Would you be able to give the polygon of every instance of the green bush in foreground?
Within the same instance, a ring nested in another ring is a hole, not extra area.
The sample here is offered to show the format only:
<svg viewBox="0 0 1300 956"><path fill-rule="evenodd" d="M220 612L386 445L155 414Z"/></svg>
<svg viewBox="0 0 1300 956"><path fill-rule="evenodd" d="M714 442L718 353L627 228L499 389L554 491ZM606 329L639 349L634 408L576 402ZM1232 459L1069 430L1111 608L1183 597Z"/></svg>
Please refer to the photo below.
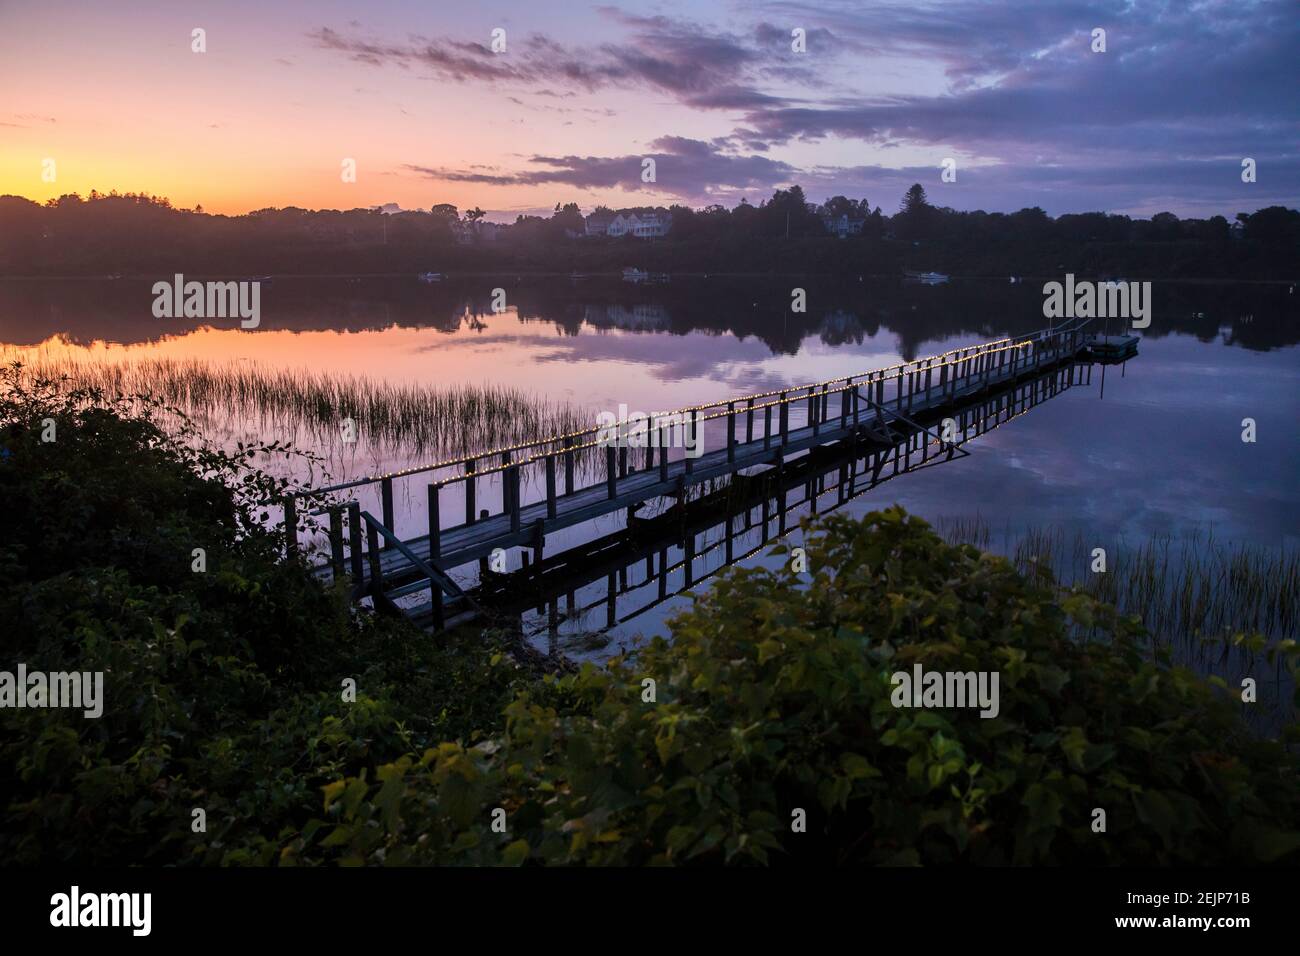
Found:
<svg viewBox="0 0 1300 956"><path fill-rule="evenodd" d="M1251 738L1223 693L1187 670L1165 669L1144 659L1138 626L1081 593L1062 597L1050 581L1026 580L1001 559L945 542L897 507L856 520L831 516L808 547L814 577L809 587L789 572L732 569L694 608L673 620L671 643L656 641L636 659L560 679L558 690L574 704L564 713L524 693L509 706L507 735L468 748L448 743L326 787L323 816L285 850L285 860L321 856L345 862L581 863L596 864L837 862L874 864L1011 863L1222 863L1300 860L1300 762L1279 743ZM1000 671L1000 714L985 720L974 710L914 710L893 707L890 675L920 662L929 670ZM1105 643L1072 640L1073 626L1109 634ZM807 811L807 833L791 832L795 809ZM657 703L643 702L644 679L657 681ZM1092 831L1094 807L1106 810L1106 832ZM506 833L492 829L493 808L505 810Z"/></svg>
<svg viewBox="0 0 1300 956"><path fill-rule="evenodd" d="M402 622L355 613L346 597L278 558L275 538L260 528L256 505L279 488L253 465L267 448L224 455L162 432L148 412L6 374L0 382L0 504L8 518L0 549L0 669L106 671L104 716L54 709L0 710L0 854L8 863L707 863L1295 862L1300 856L1300 764L1282 743L1250 736L1225 690L1188 672L1150 663L1139 627L1094 600L1018 574L1003 560L942 542L924 523L897 510L824 521L808 546L814 578L735 568L636 659L538 681L489 633L436 642ZM890 675L921 662L926 670L999 671L1000 712L894 708ZM192 571L192 547L207 549L207 571ZM342 701L341 679L357 680L357 702ZM1106 833L1092 832L1093 808L1106 810ZM206 810L207 832L193 832L193 809ZM44 419L57 422L57 441L41 440ZM806 812L806 832L791 832L794 810Z"/></svg>
<svg viewBox="0 0 1300 956"><path fill-rule="evenodd" d="M508 659L491 664L497 646L484 638L442 646L401 622L354 613L346 594L315 583L299 565L281 562L276 539L258 526L256 505L284 487L254 466L281 447L242 448L231 456L206 447L187 431L171 436L154 423L158 409L30 380L12 368L0 371L0 505L7 520L0 538L0 671L104 671L104 715L87 720L78 709L0 709L0 858L9 863L78 863L274 862L282 831L294 832L318 809L322 785L400 753L502 727L502 712L522 674ZM342 680L356 680L356 703L343 702ZM195 808L206 811L206 834L192 832ZM193 571L193 548L206 551L206 571Z"/></svg>

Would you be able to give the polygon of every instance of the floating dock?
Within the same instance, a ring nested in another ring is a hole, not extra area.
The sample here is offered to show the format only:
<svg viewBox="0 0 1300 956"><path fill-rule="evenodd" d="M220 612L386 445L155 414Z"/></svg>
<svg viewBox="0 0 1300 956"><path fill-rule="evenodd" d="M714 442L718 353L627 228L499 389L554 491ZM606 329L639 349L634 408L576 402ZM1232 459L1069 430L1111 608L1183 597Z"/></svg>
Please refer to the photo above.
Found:
<svg viewBox="0 0 1300 956"><path fill-rule="evenodd" d="M1088 356L1096 361L1110 364L1123 361L1137 354L1140 337L1133 335L1113 335L1096 334L1087 336L1085 348Z"/></svg>

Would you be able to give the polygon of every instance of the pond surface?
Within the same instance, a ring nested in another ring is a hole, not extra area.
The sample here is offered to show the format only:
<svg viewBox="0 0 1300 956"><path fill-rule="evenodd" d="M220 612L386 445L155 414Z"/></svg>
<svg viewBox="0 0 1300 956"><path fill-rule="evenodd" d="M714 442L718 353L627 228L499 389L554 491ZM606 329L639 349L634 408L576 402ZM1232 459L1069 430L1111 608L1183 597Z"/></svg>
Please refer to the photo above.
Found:
<svg viewBox="0 0 1300 956"><path fill-rule="evenodd" d="M8 356L118 361L158 358L244 363L437 387L497 384L577 407L582 412L657 411L855 373L1044 326L1041 286L969 279L932 287L877 280L695 278L647 288L609 277L465 276L426 286L410 278L276 279L263 288L260 327L243 331L236 320L154 319L149 280L0 281L0 344ZM994 550L1026 529L1049 528L1103 542L1200 535L1272 548L1295 547L1300 537L1300 447L1296 432L1300 397L1300 295L1285 284L1155 283L1151 327L1142 331L1139 355L1122 366L1093 366L1087 379L968 444L966 458L901 476L843 505L854 515L896 503L934 523L977 518L991 529ZM365 438L345 447L309 435L336 480L419 465L429 456ZM305 438L294 424L259 418L242 409L200 416L217 437ZM664 631L664 619L689 600L684 596L665 600L609 630L610 647ZM398 531L413 535L421 525L417 494L408 494L398 518ZM790 312L792 288L807 290L807 313ZM1242 441L1244 418L1255 421L1255 442ZM497 289L504 290L505 312L491 310Z"/></svg>

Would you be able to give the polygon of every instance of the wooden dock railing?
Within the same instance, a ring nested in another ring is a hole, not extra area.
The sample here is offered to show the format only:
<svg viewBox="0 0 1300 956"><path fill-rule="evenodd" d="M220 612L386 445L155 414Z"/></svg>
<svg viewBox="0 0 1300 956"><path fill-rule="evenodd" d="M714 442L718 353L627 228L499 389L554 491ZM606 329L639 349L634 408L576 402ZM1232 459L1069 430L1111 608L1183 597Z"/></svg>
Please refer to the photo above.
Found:
<svg viewBox="0 0 1300 956"><path fill-rule="evenodd" d="M759 461L842 439L866 422L882 426L890 415L910 416L1080 354L1085 349L1084 323L1075 322L1023 336L999 339L848 376L642 416L375 476L364 477L312 491L317 497L378 485L381 516L377 519L355 501L330 503L311 513L328 516L329 568L336 575L348 570L357 583L365 577L362 553L364 523L372 578L382 583L390 566L456 594L444 570L486 553L485 548L531 542L539 551L546 532L653 497L682 492L686 485L745 468ZM394 482L431 473L427 488L427 534L403 542L395 529ZM699 457L671 457L668 439L676 432L684 445L698 447L704 424L723 421L724 437ZM287 553L298 553L297 497L283 499ZM577 458L604 449L604 475L587 482L580 480ZM478 508L481 483L495 480L500 482L500 511ZM544 486L544 496L533 502L524 501L522 474L530 468ZM445 526L444 492L456 488L462 513ZM802 411L802 426L792 426L792 411ZM453 554L443 553L447 539L456 538ZM344 513L349 539L344 548Z"/></svg>

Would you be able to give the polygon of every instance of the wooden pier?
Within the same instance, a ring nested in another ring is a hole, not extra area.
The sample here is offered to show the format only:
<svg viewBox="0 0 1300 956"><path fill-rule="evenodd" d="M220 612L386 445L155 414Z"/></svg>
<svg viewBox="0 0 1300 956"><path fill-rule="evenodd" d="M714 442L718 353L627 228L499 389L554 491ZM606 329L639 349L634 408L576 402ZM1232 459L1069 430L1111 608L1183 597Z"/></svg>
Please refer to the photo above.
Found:
<svg viewBox="0 0 1300 956"><path fill-rule="evenodd" d="M946 453L932 454L925 446L933 441L928 432L913 432L891 447L863 441L820 456L806 455L748 478L701 489L685 506L649 510L625 528L589 540L505 575L487 575L471 593L485 607L492 622L529 639L544 638L551 653L556 655L561 629L583 634L624 623L707 580L723 568L754 555L797 524L800 515L832 511L898 477L957 459L962 445L1000 427L1075 386L1091 384L1091 367L1073 363L983 395L952 410L957 435ZM411 610L416 623L431 627L427 604Z"/></svg>
<svg viewBox="0 0 1300 956"><path fill-rule="evenodd" d="M945 411L1088 355L1095 338L1075 322L1024 336L997 340L847 377L696 406L501 449L488 453L357 480L312 492L313 496L353 495L378 485L380 516L362 509L358 501L334 500L311 513L328 517L329 560L314 570L322 578L350 575L355 598L371 597L377 609L425 616L438 628L474 613L473 603L447 572L478 560L482 569L497 549L528 548L535 562L542 560L547 534L620 511L633 515L643 503L666 497L683 504L691 487L725 478L741 483L769 469L783 469L794 457L842 454L849 445L893 446L906 437L924 433L923 454L952 454L952 443L921 421L939 422ZM428 531L402 540L394 530L394 482L424 480ZM298 495L284 499L287 554L298 554ZM483 483L491 481L501 500L495 509L478 508ZM429 599L419 612L399 606L400 599L424 592ZM577 466L581 455L589 465L592 455L604 457L603 470ZM689 457L678 443L697 449L699 457Z"/></svg>

